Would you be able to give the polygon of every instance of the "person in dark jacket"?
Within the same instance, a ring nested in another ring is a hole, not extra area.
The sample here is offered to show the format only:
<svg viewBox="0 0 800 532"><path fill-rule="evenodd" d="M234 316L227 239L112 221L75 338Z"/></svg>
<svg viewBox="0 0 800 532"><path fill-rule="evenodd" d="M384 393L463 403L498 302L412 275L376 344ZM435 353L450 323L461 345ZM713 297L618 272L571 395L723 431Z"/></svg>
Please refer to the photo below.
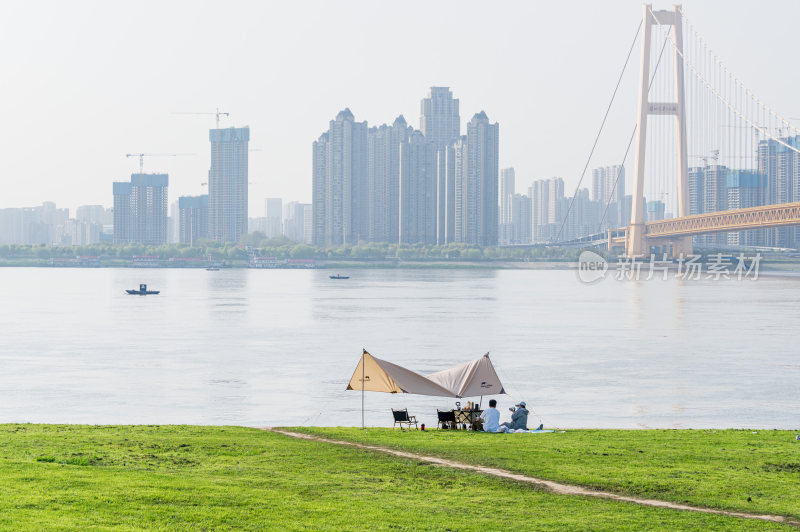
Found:
<svg viewBox="0 0 800 532"><path fill-rule="evenodd" d="M526 408L526 403L522 401L515 406L516 408L509 409L512 411L511 422L506 422L501 425L502 426L509 430L513 430L522 429L527 430L527 420L529 412Z"/></svg>

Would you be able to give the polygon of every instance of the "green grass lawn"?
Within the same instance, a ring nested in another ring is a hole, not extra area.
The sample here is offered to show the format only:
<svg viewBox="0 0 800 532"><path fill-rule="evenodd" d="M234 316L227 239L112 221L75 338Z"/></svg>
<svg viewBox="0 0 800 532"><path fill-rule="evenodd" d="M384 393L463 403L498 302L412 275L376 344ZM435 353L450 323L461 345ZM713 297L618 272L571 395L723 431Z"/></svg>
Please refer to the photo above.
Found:
<svg viewBox="0 0 800 532"><path fill-rule="evenodd" d="M400 530L639 529L714 528L719 529L788 528L781 525L729 517L659 509L600 499L554 495L519 483L319 442L303 441L255 429L233 427L20 425L0 425L0 528L17 530L76 529L163 529ZM502 449L502 440L470 434L396 434L372 429L365 434L358 431L330 431L340 437L364 436L389 443L426 447L426 441L442 453L458 445L460 458L479 458L479 450ZM510 449L531 455L534 447L557 446L555 437L547 445L542 438L509 441ZM570 433L559 436L563 445L575 439Z"/></svg>
<svg viewBox="0 0 800 532"><path fill-rule="evenodd" d="M633 495L722 509L800 517L800 441L795 441L793 431L714 430L570 430L563 433L526 434L494 434L436 430L403 432L386 429L323 428L303 428L298 430L325 436L421 452L471 463L498 467L546 479Z"/></svg>

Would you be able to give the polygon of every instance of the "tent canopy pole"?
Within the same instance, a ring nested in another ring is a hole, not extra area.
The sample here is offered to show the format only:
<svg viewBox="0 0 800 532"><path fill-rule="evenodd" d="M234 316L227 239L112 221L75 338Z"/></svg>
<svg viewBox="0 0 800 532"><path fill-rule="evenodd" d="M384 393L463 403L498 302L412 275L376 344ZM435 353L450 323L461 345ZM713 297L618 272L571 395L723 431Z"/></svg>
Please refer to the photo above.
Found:
<svg viewBox="0 0 800 532"><path fill-rule="evenodd" d="M362 421L362 430L365 429L364 403L365 391L365 356L366 350L362 348L362 359L361 363L362 367L362 380L361 378L362 387L361 385L362 391L361 403L362 409L361 407Z"/></svg>

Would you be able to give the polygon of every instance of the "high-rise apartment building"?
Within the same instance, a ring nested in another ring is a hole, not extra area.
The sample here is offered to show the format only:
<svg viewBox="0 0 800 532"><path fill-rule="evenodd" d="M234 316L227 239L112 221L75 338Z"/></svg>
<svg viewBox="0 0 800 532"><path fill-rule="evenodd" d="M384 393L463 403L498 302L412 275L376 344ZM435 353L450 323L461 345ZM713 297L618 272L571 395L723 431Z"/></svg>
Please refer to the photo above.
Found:
<svg viewBox="0 0 800 532"><path fill-rule="evenodd" d="M283 203L281 198L265 198L265 211L264 232L267 238L275 238L283 234Z"/></svg>
<svg viewBox="0 0 800 532"><path fill-rule="evenodd" d="M555 239L562 223L562 214L565 209L566 199L564 195L564 183L562 178L550 178L552 179L534 181L529 193L532 204L531 212L532 226L532 242L537 243L546 243Z"/></svg>
<svg viewBox="0 0 800 532"><path fill-rule="evenodd" d="M250 136L250 127L232 128L211 129L208 134L211 145L211 166L209 172L209 238L221 242L239 242L240 238L248 232L248 148Z"/></svg>
<svg viewBox="0 0 800 532"><path fill-rule="evenodd" d="M122 245L134 242L133 231L133 222L131 200L132 187L130 182L113 182L113 211L114 215L113 228L113 245Z"/></svg>
<svg viewBox="0 0 800 532"><path fill-rule="evenodd" d="M113 241L115 245L133 243L151 246L162 245L168 241L168 217L167 213L168 197L168 174L132 174L130 182L113 182L114 204L114 234Z"/></svg>
<svg viewBox="0 0 800 532"><path fill-rule="evenodd" d="M704 185L703 197L704 203L704 213L716 212L727 210L728 206L728 192L727 187L728 169L726 166L718 164L704 166L704 175L703 179ZM727 243L727 233L713 233L699 236L696 240L699 244L714 245L723 245Z"/></svg>
<svg viewBox="0 0 800 532"><path fill-rule="evenodd" d="M105 225L113 223L113 211L104 207L101 205L84 205L79 207L76 209L75 220L83 222L89 222L97 224Z"/></svg>
<svg viewBox="0 0 800 532"><path fill-rule="evenodd" d="M500 171L499 214L499 242L506 245L514 240L514 233L512 217L512 203L515 193L515 173L514 168L505 168Z"/></svg>
<svg viewBox="0 0 800 532"><path fill-rule="evenodd" d="M704 194L705 187L704 176L704 167L690 167L688 174L689 196L689 215L703 214L705 205Z"/></svg>
<svg viewBox="0 0 800 532"><path fill-rule="evenodd" d="M714 158L715 163L702 166L689 168L688 180L689 188L689 214L692 215L758 206L765 204L765 199L768 195L765 179L766 175L760 170L750 170L732 169L716 163ZM693 237L695 244L703 246L746 245L764 245L769 234L775 239L778 233L774 230L751 230L747 231L701 235ZM764 142L763 151L759 149L759 156L765 155L760 162L764 164L764 170L774 169L774 159L769 161L768 154L769 146Z"/></svg>
<svg viewBox="0 0 800 532"><path fill-rule="evenodd" d="M432 245L436 243L437 237L437 152L433 143L429 142L420 131L413 131L407 142L400 145L400 183L399 206L399 243L422 243Z"/></svg>
<svg viewBox="0 0 800 532"><path fill-rule="evenodd" d="M313 238L313 206L310 204L304 204L303 219L303 238L302 242L306 244L312 244Z"/></svg>
<svg viewBox="0 0 800 532"><path fill-rule="evenodd" d="M201 195L199 196L183 196L178 198L178 242L195 246L199 240L208 238L208 232L209 224L208 220L209 204L209 199L208 195Z"/></svg>
<svg viewBox="0 0 800 532"><path fill-rule="evenodd" d="M310 210L310 205L294 201L288 203L284 206L283 219L283 234L292 241L299 242L305 242L306 212ZM310 212L309 213L309 228L310 226Z"/></svg>
<svg viewBox="0 0 800 532"><path fill-rule="evenodd" d="M548 197L549 201L548 208L548 223L553 224L561 224L563 218L564 202L564 182L562 178L551 178L548 182L549 192Z"/></svg>
<svg viewBox="0 0 800 532"><path fill-rule="evenodd" d="M179 201L177 200L171 203L169 207L168 226L168 243L179 243L180 221L180 214Z"/></svg>
<svg viewBox="0 0 800 532"><path fill-rule="evenodd" d="M453 157L455 153L452 146L460 137L460 120L459 99L454 99L450 87L431 87L427 97L421 101L420 124L420 130L428 141L432 143L436 151L437 191L436 195L437 209L436 221L437 243L442 244L455 241L455 229L454 225L455 215L455 189L453 180L455 170Z"/></svg>
<svg viewBox="0 0 800 532"><path fill-rule="evenodd" d="M592 173L592 190L591 199L602 204L602 208L606 213L602 229L623 227L629 224L630 220L624 219L622 201L625 196L625 168L620 165L614 165L594 169Z"/></svg>
<svg viewBox="0 0 800 532"><path fill-rule="evenodd" d="M762 187L764 191L764 204L775 204L800 201L800 154L773 139L759 141L758 150L758 170L762 177ZM778 247L798 247L800 243L800 232L797 227L781 227L764 230L766 245ZM782 137L782 142L794 148L800 148L800 136Z"/></svg>
<svg viewBox="0 0 800 532"><path fill-rule="evenodd" d="M549 185L547 180L535 180L529 189L529 195L531 202L531 237L533 243L540 243L549 241L547 229L548 221L549 197Z"/></svg>
<svg viewBox="0 0 800 532"><path fill-rule="evenodd" d="M459 99L454 99L449 87L431 87L427 97L421 101L420 130L427 140L433 143L437 150L442 148L460 136L460 126Z"/></svg>
<svg viewBox="0 0 800 532"><path fill-rule="evenodd" d="M312 145L312 244L318 246L325 246L326 222L326 212L327 200L326 196L327 176L327 156L328 132L321 135Z"/></svg>
<svg viewBox="0 0 800 532"><path fill-rule="evenodd" d="M582 237L593 233L597 233L600 213L600 202L590 200L590 189L581 187L576 193L574 198L563 197L560 202L560 221L551 224L553 237L558 237L558 241L567 241Z"/></svg>
<svg viewBox="0 0 800 532"><path fill-rule="evenodd" d="M391 222L389 211L389 195L390 191L389 176L392 166L391 156L395 152L392 148L393 126L384 124L378 127L372 127L368 129L367 142L367 178L368 240L372 242L388 242ZM395 120L395 124L399 124L400 117ZM399 146L397 150L397 158L399 158ZM399 172L399 159L396 166ZM402 129L406 129L403 124Z"/></svg>
<svg viewBox="0 0 800 532"><path fill-rule="evenodd" d="M314 143L313 189L314 193L314 244L328 246L347 244L355 244L361 239L368 239L367 178L367 122L356 122L352 113L348 108L337 114L335 119L330 121L329 131Z"/></svg>
<svg viewBox="0 0 800 532"><path fill-rule="evenodd" d="M727 177L727 210L755 207L761 205L763 192L762 185L762 176L758 171L738 170L729 170ZM753 230L749 231L727 232L727 245L745 245L749 246L762 245L764 238L763 230Z"/></svg>
<svg viewBox="0 0 800 532"><path fill-rule="evenodd" d="M465 136L461 136L437 152L437 244L443 244L460 241L463 224L455 222L462 219L462 212L461 193L466 161L465 157L467 141Z"/></svg>
<svg viewBox="0 0 800 532"><path fill-rule="evenodd" d="M456 223L462 225L460 242L489 246L497 244L498 230L499 130L499 124L490 122L485 112L476 113L467 125L466 161L463 178L460 182L456 179L456 188L461 187L461 191L456 193L456 201L461 203L461 218L457 216Z"/></svg>
<svg viewBox="0 0 800 532"><path fill-rule="evenodd" d="M727 186L728 169L725 165L714 164L704 167L703 213L709 213L727 210L727 203L728 199Z"/></svg>
<svg viewBox="0 0 800 532"><path fill-rule="evenodd" d="M102 230L102 224L75 219L67 219L61 227L60 238L62 245L83 246L99 243Z"/></svg>
<svg viewBox="0 0 800 532"><path fill-rule="evenodd" d="M509 203L509 215L511 228L510 237L508 243L521 244L526 244L531 243L531 230L532 226L531 211L532 202L528 196L520 194L513 194Z"/></svg>
<svg viewBox="0 0 800 532"><path fill-rule="evenodd" d="M711 203L716 207L717 200L716 195L712 195L708 203L706 197L707 190L706 178L715 179L720 172L712 173L707 162L704 166L689 168L688 176L689 194L689 215L704 214ZM713 242L717 239L712 235L700 235L692 237L695 245L702 246ZM718 183L714 182L707 189L715 192ZM645 212L645 219L648 219L649 213Z"/></svg>
<svg viewBox="0 0 800 532"><path fill-rule="evenodd" d="M654 200L646 202L646 221L650 222L663 220L665 217L665 203L660 200Z"/></svg>
<svg viewBox="0 0 800 532"><path fill-rule="evenodd" d="M32 207L0 209L0 244L38 245L43 244L48 245L59 242L59 234L58 227L64 225L69 218L69 209L59 209L54 202L45 202L40 206Z"/></svg>
<svg viewBox="0 0 800 532"><path fill-rule="evenodd" d="M369 128L366 122L356 122L349 108L340 112L312 147L312 242L319 246L354 244L360 241L429 244L457 242L496 246L498 239L499 205L499 126L490 122L484 111L475 115L469 125L466 137L459 136L460 122L458 102L447 87L433 87L421 104L420 131L408 126L402 114L390 125Z"/></svg>
<svg viewBox="0 0 800 532"><path fill-rule="evenodd" d="M400 206L400 182L401 164L400 155L401 145L406 144L413 130L406 122L404 117L400 114L391 126L384 124L378 127L369 128L367 140L367 181L366 188L367 234L365 239L374 242L390 242L395 243L399 242Z"/></svg>

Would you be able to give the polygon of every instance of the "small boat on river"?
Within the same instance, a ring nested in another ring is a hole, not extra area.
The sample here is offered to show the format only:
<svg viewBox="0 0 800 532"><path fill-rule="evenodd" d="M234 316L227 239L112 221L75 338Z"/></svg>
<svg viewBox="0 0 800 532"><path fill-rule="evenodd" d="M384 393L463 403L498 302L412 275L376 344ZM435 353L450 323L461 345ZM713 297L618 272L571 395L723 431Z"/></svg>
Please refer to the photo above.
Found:
<svg viewBox="0 0 800 532"><path fill-rule="evenodd" d="M340 274L335 274L337 275L330 275L329 278L331 279L340 280L349 279L349 276L344 276Z"/></svg>
<svg viewBox="0 0 800 532"><path fill-rule="evenodd" d="M126 289L126 293L129 295L156 295L160 293L160 291L148 290L146 284L140 284L138 290L134 289Z"/></svg>

